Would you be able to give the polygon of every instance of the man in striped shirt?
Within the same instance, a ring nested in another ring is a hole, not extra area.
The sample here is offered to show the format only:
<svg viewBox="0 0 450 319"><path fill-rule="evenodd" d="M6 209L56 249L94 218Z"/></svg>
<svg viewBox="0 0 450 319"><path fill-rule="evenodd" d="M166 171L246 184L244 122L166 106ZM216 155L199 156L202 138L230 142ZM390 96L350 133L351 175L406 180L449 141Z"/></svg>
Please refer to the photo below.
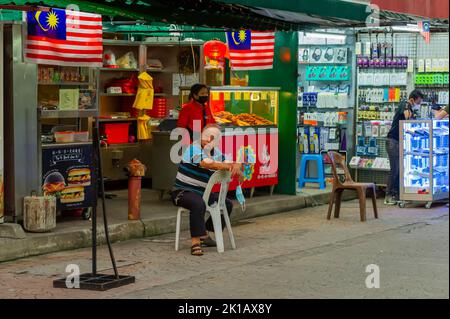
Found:
<svg viewBox="0 0 450 319"><path fill-rule="evenodd" d="M195 142L184 152L182 161L179 166L174 188L171 194L173 202L177 206L185 208L190 211L190 224L192 243L192 247L191 251L192 255L199 256L203 255L202 246L215 246L215 242L210 237L208 232L213 232L214 230L211 218L205 223L206 206L203 200L203 194L211 176L218 170L224 170L231 171L232 176L238 176L243 181L242 164L226 162L223 155L217 148L220 141L221 131L217 125L210 125L205 127L202 133L201 142ZM233 207L232 201L226 199L226 205L228 213L231 214ZM212 193L209 200L211 204L218 200L218 193Z"/></svg>

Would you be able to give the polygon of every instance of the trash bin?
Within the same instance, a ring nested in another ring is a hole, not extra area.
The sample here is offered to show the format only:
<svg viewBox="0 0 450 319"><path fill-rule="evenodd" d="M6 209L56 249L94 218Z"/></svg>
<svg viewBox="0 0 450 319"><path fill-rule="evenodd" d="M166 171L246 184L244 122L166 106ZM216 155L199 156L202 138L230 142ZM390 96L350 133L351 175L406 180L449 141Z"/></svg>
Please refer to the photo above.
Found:
<svg viewBox="0 0 450 319"><path fill-rule="evenodd" d="M50 196L40 196L32 195L24 198L24 229L29 232L48 232L56 228L56 212L57 208L56 203L56 197Z"/></svg>

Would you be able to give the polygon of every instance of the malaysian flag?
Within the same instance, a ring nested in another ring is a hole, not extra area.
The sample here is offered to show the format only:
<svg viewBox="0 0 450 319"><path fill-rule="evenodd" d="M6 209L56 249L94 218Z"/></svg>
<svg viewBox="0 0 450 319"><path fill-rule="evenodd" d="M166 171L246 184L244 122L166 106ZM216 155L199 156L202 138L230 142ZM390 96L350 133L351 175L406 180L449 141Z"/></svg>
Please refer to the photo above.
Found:
<svg viewBox="0 0 450 319"><path fill-rule="evenodd" d="M420 30L421 35L424 37L426 43L429 44L430 42L430 22L428 21L419 21L418 24L418 26Z"/></svg>
<svg viewBox="0 0 450 319"><path fill-rule="evenodd" d="M101 15L61 9L50 9L47 11L41 11L27 12L26 18L28 27L25 55L26 60L33 63L54 65L71 66L102 67L103 63L102 19Z"/></svg>
<svg viewBox="0 0 450 319"><path fill-rule="evenodd" d="M245 30L234 32L227 32L227 41L230 55L231 67L234 70L256 70L273 69L275 37L275 32L265 32Z"/></svg>

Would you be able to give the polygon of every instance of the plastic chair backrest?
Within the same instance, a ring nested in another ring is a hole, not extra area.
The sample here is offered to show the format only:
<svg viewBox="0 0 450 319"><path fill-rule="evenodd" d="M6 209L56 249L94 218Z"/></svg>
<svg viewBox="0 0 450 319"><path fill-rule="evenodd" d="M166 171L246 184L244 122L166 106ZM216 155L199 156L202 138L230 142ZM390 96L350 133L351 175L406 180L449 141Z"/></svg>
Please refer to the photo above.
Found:
<svg viewBox="0 0 450 319"><path fill-rule="evenodd" d="M218 200L218 204L222 206L226 205L225 204L226 198L228 192L229 184L231 181L231 172L227 171L221 170L217 171L211 176L204 193L203 199L207 207L210 207L209 203L209 199L213 188L216 184L221 184L221 186Z"/></svg>
<svg viewBox="0 0 450 319"><path fill-rule="evenodd" d="M346 163L345 157L338 153L333 151L329 151L328 154L331 161L334 180L334 183L338 185L343 185L343 183L354 183ZM339 175L337 171L337 167L340 167L344 172L345 177L345 181L341 182Z"/></svg>

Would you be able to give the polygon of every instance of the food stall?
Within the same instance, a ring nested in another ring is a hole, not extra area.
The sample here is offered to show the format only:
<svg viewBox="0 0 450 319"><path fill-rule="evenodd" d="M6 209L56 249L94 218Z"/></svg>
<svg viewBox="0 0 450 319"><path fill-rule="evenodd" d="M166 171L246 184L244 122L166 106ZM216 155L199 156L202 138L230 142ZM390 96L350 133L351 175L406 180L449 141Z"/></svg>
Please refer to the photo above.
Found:
<svg viewBox="0 0 450 319"><path fill-rule="evenodd" d="M278 184L278 123L279 101L279 88L271 87L241 87L223 86L210 88L210 106L216 121L222 128L222 139L221 150L227 160L243 163L245 180L241 187L253 190L251 195L257 187L269 186L272 194L274 186ZM188 88L182 88L181 98L187 103ZM238 185L236 178L230 185L230 190L234 190Z"/></svg>

